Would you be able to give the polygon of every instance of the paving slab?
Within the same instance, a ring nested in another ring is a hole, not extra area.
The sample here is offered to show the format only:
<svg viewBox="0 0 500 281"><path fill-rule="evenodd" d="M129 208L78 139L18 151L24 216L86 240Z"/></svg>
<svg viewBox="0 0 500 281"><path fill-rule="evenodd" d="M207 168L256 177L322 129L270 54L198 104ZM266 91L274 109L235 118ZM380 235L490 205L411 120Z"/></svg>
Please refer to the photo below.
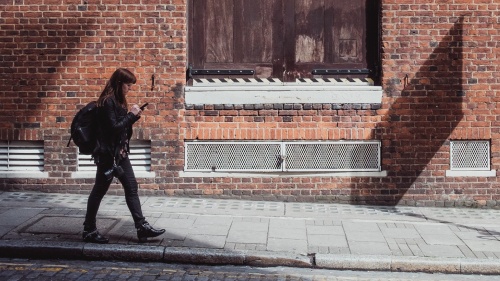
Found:
<svg viewBox="0 0 500 281"><path fill-rule="evenodd" d="M340 235L344 236L344 230L342 226L338 226L320 225L307 225L306 229L308 235Z"/></svg>
<svg viewBox="0 0 500 281"><path fill-rule="evenodd" d="M233 221L232 225L231 226L231 231L242 232L267 232L269 229L269 223L267 222L257 222L237 221Z"/></svg>
<svg viewBox="0 0 500 281"><path fill-rule="evenodd" d="M205 215L203 216L197 216L195 221L195 225L205 225L221 227L228 227L232 224L233 218L232 216L221 216Z"/></svg>
<svg viewBox="0 0 500 281"><path fill-rule="evenodd" d="M349 248L352 254L357 255L386 255L391 256L392 252L390 248L387 243L383 242L367 242L357 241L353 242L349 241Z"/></svg>
<svg viewBox="0 0 500 281"><path fill-rule="evenodd" d="M423 233L425 234L421 234L422 238L427 244L432 245L463 245L464 243L462 240L453 233L448 235L436 234L431 234Z"/></svg>
<svg viewBox="0 0 500 281"><path fill-rule="evenodd" d="M386 238L392 238L397 239L395 238L404 239L415 239L422 238L422 237L418 232L418 231L414 229L404 228L381 228L382 235Z"/></svg>
<svg viewBox="0 0 500 281"><path fill-rule="evenodd" d="M450 228L448 224L430 223L424 223L422 224L415 224L415 228L420 234L424 234L437 235L435 234L444 235L453 235L453 231Z"/></svg>
<svg viewBox="0 0 500 281"><path fill-rule="evenodd" d="M309 246L312 247L326 247L347 248L348 244L345 235L319 234L314 234L312 235L308 235L308 237L307 241Z"/></svg>
<svg viewBox="0 0 500 281"><path fill-rule="evenodd" d="M360 221L354 220L356 221L351 221L347 220L343 222L343 227L345 231L350 233L369 232L380 232L380 228L377 222Z"/></svg>
<svg viewBox="0 0 500 281"><path fill-rule="evenodd" d="M463 240L466 245L473 251L488 252L500 252L500 241L498 240L491 240L483 239L481 240Z"/></svg>
<svg viewBox="0 0 500 281"><path fill-rule="evenodd" d="M227 236L230 226L228 225L209 225L201 224L203 225L194 224L193 227L189 228L189 235L204 235L202 234L210 235L223 236Z"/></svg>
<svg viewBox="0 0 500 281"><path fill-rule="evenodd" d="M226 242L226 236L213 235L201 234L188 234L183 244L184 247L205 248L214 249L223 249Z"/></svg>
<svg viewBox="0 0 500 281"><path fill-rule="evenodd" d="M155 224L165 226L163 227L172 228L190 228L194 225L195 221L195 219L189 219L169 218L160 218L156 220Z"/></svg>
<svg viewBox="0 0 500 281"><path fill-rule="evenodd" d="M351 242L379 242L386 243L386 239L382 233L381 232L367 231L351 232L353 231L346 231L346 236L348 241Z"/></svg>
<svg viewBox="0 0 500 281"><path fill-rule="evenodd" d="M76 235L82 232L82 223L81 218L75 217L46 216L42 216L37 221L25 228L22 232L26 233L41 234L71 234ZM118 221L115 219L100 219L99 222L101 229L109 229Z"/></svg>
<svg viewBox="0 0 500 281"><path fill-rule="evenodd" d="M465 256L458 246L448 245L427 245L423 244L425 245L418 245L423 254L427 257L437 257L452 258L456 257L460 258L464 258Z"/></svg>
<svg viewBox="0 0 500 281"><path fill-rule="evenodd" d="M304 240L290 239L275 238L269 237L268 239L267 246L267 250L272 251L286 252L307 254L307 249L308 249L307 245L307 241Z"/></svg>
<svg viewBox="0 0 500 281"><path fill-rule="evenodd" d="M167 239L180 240L182 241L185 240L190 231L190 229L186 228L167 228L167 229L163 237Z"/></svg>
<svg viewBox="0 0 500 281"><path fill-rule="evenodd" d="M293 239L298 240L305 240L307 236L305 226L301 228L286 228L274 226L270 226L268 236L271 238Z"/></svg>
<svg viewBox="0 0 500 281"><path fill-rule="evenodd" d="M230 243L249 244L266 244L267 242L268 236L267 232L259 231L235 231L231 230L228 235L226 241L226 242Z"/></svg>
<svg viewBox="0 0 500 281"><path fill-rule="evenodd" d="M0 226L17 226L23 223L46 210L46 208L17 208L13 209L4 209L0 214Z"/></svg>
<svg viewBox="0 0 500 281"><path fill-rule="evenodd" d="M485 230L483 231L469 231L459 232L455 232L455 235L462 240L476 240L481 241L486 239L487 240L497 240L496 237L493 236Z"/></svg>
<svg viewBox="0 0 500 281"><path fill-rule="evenodd" d="M285 218L271 218L269 224L270 222L270 227L283 228L291 229L296 228L305 228L306 225L305 220L301 219Z"/></svg>

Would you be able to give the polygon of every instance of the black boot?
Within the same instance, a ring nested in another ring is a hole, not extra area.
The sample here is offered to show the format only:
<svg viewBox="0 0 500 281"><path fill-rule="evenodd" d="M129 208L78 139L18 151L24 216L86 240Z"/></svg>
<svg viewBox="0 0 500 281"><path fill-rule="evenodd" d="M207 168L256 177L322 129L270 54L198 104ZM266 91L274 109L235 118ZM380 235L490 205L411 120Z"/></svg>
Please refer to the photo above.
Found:
<svg viewBox="0 0 500 281"><path fill-rule="evenodd" d="M147 242L147 238L156 237L164 233L166 229L154 229L149 223L145 222L138 228L137 229L137 235L140 243L141 242Z"/></svg>
<svg viewBox="0 0 500 281"><path fill-rule="evenodd" d="M109 239L101 235L97 230L97 229L92 230L94 231L86 231L84 230L82 234L83 241L86 242L102 244L107 244L109 241Z"/></svg>

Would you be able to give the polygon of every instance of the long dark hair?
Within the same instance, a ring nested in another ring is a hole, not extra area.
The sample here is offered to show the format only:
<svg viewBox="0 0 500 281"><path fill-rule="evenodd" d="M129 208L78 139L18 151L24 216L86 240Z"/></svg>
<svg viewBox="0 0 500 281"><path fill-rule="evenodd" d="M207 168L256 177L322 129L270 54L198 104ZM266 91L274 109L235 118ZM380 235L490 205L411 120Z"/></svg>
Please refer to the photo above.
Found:
<svg viewBox="0 0 500 281"><path fill-rule="evenodd" d="M125 95L124 95L122 90L123 84L136 83L136 78L134 74L128 70L123 68L118 68L112 75L108 81L97 102L98 106L102 106L105 100L114 95L115 100L123 107L127 110L128 106Z"/></svg>

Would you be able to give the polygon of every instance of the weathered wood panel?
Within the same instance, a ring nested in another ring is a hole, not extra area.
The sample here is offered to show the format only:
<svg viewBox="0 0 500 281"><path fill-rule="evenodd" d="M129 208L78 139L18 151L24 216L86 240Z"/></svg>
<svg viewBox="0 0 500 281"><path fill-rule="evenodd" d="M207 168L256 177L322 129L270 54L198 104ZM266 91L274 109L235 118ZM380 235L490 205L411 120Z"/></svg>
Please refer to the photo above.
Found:
<svg viewBox="0 0 500 281"><path fill-rule="evenodd" d="M324 57L324 0L295 0L295 62L324 62Z"/></svg>
<svg viewBox="0 0 500 281"><path fill-rule="evenodd" d="M235 33L235 60L239 62L263 63L272 61L273 39L274 32L272 20L275 7L277 1L261 0L235 0L235 23L234 27Z"/></svg>
<svg viewBox="0 0 500 281"><path fill-rule="evenodd" d="M233 0L201 0L206 1L205 20L206 20L205 33L206 50L205 51L206 62L233 62L233 46L234 41L233 34L233 9L234 5Z"/></svg>
<svg viewBox="0 0 500 281"><path fill-rule="evenodd" d="M333 55L333 62L363 62L364 58L363 53L363 48L366 35L365 0L335 0L332 4L334 12L333 29L332 39L334 48Z"/></svg>

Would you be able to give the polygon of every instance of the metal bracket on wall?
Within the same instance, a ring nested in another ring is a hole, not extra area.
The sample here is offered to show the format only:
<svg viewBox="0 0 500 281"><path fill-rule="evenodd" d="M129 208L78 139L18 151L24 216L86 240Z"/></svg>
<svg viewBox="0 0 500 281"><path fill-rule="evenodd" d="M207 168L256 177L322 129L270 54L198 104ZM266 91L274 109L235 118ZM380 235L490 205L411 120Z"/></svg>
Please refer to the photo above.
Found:
<svg viewBox="0 0 500 281"><path fill-rule="evenodd" d="M312 72L313 75L340 75L359 74L370 74L370 70L368 69L313 69Z"/></svg>
<svg viewBox="0 0 500 281"><path fill-rule="evenodd" d="M256 70L242 69L233 70L229 69L219 69L221 70L215 69L192 69L192 66L190 65L187 70L187 79L191 78L195 75L254 75Z"/></svg>

